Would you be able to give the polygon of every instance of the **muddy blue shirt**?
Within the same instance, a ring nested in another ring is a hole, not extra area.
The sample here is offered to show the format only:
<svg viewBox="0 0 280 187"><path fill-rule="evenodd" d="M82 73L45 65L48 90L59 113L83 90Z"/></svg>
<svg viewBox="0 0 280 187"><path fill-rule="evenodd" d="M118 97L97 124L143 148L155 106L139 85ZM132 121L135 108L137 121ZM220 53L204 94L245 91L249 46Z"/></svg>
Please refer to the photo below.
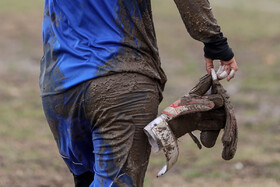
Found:
<svg viewBox="0 0 280 187"><path fill-rule="evenodd" d="M51 0L45 0L45 4L43 20L43 39L44 55L41 61L40 88L42 96L50 95L60 93L69 88L87 80L106 75L118 72L133 72L143 74L159 81L163 85L166 80L165 75L161 69L153 23L151 13L151 7L150 0Z"/></svg>
<svg viewBox="0 0 280 187"><path fill-rule="evenodd" d="M44 55L41 61L40 88L42 96L50 95L60 93L74 86L87 80L106 75L119 72L129 72L140 73L158 81L162 89L166 81L166 77L160 66L160 62L151 11L151 0L45 0L44 16L43 21L43 37ZM189 33L193 38L202 42L205 44L204 51L205 57L215 59L230 60L234 55L220 29L214 16L208 0L174 0L177 6L186 27Z"/></svg>

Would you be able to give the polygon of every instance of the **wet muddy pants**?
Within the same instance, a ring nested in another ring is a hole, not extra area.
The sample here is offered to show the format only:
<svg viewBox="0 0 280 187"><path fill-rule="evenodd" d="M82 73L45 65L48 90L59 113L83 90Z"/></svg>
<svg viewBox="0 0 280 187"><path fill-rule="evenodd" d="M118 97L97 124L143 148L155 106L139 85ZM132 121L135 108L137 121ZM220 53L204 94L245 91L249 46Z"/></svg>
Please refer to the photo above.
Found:
<svg viewBox="0 0 280 187"><path fill-rule="evenodd" d="M94 187L125 186L143 186L144 177L147 167L151 149L146 136L143 131L143 128L156 117L161 96L158 82L140 74L130 73L120 73L90 80L74 87L60 94L42 97L43 108L48 122L57 144L60 154L73 174L76 186L96 186Z"/></svg>

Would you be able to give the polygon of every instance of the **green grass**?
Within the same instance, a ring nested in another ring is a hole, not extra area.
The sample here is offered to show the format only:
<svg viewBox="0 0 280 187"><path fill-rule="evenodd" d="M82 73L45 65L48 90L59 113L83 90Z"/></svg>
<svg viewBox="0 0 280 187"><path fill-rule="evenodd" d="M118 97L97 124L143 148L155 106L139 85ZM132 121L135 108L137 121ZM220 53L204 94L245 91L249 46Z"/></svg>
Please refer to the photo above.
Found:
<svg viewBox="0 0 280 187"><path fill-rule="evenodd" d="M1 0L0 3L0 12L3 13L13 13L17 12L26 13L32 11L37 11L42 10L44 1L42 0L29 0L25 1L19 0Z"/></svg>

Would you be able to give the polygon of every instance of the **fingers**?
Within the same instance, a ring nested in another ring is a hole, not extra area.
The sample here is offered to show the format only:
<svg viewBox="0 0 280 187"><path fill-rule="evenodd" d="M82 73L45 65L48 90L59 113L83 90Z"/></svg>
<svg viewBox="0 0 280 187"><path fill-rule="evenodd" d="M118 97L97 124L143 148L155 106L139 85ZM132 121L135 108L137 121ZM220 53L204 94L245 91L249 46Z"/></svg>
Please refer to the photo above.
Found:
<svg viewBox="0 0 280 187"><path fill-rule="evenodd" d="M211 71L212 78L213 80L217 80L218 78L214 68L212 68Z"/></svg>
<svg viewBox="0 0 280 187"><path fill-rule="evenodd" d="M206 72L207 70L208 74L211 74L211 69L214 68L213 60L208 58L205 58L206 66Z"/></svg>
<svg viewBox="0 0 280 187"><path fill-rule="evenodd" d="M227 78L228 82L229 81L233 78L234 78L235 73L236 71L235 70L231 70L231 71L228 77Z"/></svg>
<svg viewBox="0 0 280 187"><path fill-rule="evenodd" d="M235 74L238 70L238 66L236 61L235 58L230 59L232 60L226 61L220 61L220 66L216 74L217 74L217 78L220 80L227 78L227 81L230 81L233 77L234 79ZM213 60L208 58L205 58L206 66L206 72L207 70L208 74L211 74L211 69L215 68L214 67Z"/></svg>
<svg viewBox="0 0 280 187"><path fill-rule="evenodd" d="M212 110L215 106L214 102L208 99L200 97L199 98L190 96L185 96L176 101L168 107L164 109L162 113L168 116L170 117L168 118L175 118L180 115L190 114L191 113L207 111Z"/></svg>
<svg viewBox="0 0 280 187"><path fill-rule="evenodd" d="M226 65L220 65L220 66L217 72L217 76L219 80L221 80L227 77L230 72L229 71L229 67Z"/></svg>
<svg viewBox="0 0 280 187"><path fill-rule="evenodd" d="M219 94L210 94L212 95L208 95L202 96L203 99L207 99L213 102L214 102L215 106L214 109L222 107L224 105L224 101L221 95Z"/></svg>
<svg viewBox="0 0 280 187"><path fill-rule="evenodd" d="M202 131L200 135L200 138L201 142L204 146L208 148L212 148L214 146L219 135L220 130L216 130L214 131Z"/></svg>
<svg viewBox="0 0 280 187"><path fill-rule="evenodd" d="M224 67L224 71L220 77L218 77L222 79L227 77L227 81L230 81L233 77L234 79L234 76L236 72L237 70L238 72L238 66L236 61L235 58L230 59L232 60L226 61L221 61L221 65L225 66ZM227 73L224 73L225 72Z"/></svg>
<svg viewBox="0 0 280 187"><path fill-rule="evenodd" d="M222 73L224 66L222 66L220 65L218 70L217 73L218 75Z"/></svg>
<svg viewBox="0 0 280 187"><path fill-rule="evenodd" d="M220 73L217 74L219 80L221 80L227 77L228 75L227 71L225 67L226 66L221 66L220 70L221 68Z"/></svg>

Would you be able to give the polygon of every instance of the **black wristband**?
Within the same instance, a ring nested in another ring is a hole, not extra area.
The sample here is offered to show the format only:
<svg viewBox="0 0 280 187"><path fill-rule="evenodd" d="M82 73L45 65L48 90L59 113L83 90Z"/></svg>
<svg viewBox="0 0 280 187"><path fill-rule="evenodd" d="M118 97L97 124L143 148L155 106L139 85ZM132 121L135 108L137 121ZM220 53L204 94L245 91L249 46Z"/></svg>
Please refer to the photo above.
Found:
<svg viewBox="0 0 280 187"><path fill-rule="evenodd" d="M222 60L227 61L231 60L234 56L234 54L232 50L229 46L227 40L227 38L223 36L222 32L220 35L220 37L217 37L213 38L206 42L204 42L204 55L207 59L208 58L215 60Z"/></svg>

